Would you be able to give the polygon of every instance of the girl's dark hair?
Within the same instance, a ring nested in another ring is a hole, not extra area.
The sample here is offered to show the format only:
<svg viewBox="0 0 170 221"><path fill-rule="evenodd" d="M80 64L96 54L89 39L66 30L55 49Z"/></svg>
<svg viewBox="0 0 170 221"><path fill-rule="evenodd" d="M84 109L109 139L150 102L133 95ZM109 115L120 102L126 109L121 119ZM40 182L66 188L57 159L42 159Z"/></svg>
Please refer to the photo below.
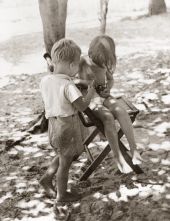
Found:
<svg viewBox="0 0 170 221"><path fill-rule="evenodd" d="M91 42L89 46L88 54L92 61L100 67L104 67L105 66L107 67L111 65L116 65L116 64L115 45L114 40L110 37L106 35L102 35L95 37Z"/></svg>

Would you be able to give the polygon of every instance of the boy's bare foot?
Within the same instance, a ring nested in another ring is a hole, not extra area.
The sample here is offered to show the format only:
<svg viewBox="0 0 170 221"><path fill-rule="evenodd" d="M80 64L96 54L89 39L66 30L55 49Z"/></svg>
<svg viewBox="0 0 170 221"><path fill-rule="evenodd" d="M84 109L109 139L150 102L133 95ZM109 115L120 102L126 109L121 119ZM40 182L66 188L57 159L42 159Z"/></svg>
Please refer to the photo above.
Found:
<svg viewBox="0 0 170 221"><path fill-rule="evenodd" d="M45 191L46 195L51 198L56 198L56 193L52 184L52 182L43 177L42 177L40 181L39 182L41 186L42 186Z"/></svg>
<svg viewBox="0 0 170 221"><path fill-rule="evenodd" d="M59 197L57 198L57 202L72 202L77 201L81 199L81 195L76 193L68 192L67 192L63 195L65 196Z"/></svg>
<svg viewBox="0 0 170 221"><path fill-rule="evenodd" d="M144 162L144 160L141 156L137 150L134 150L132 157L132 161L134 165L141 164L143 160Z"/></svg>

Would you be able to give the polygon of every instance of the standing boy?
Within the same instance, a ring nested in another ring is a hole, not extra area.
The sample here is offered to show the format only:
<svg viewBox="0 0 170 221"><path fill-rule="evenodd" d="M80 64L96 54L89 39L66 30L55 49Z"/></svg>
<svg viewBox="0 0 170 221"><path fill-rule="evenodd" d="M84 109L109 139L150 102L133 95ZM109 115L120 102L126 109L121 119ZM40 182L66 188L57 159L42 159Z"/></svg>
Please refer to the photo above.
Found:
<svg viewBox="0 0 170 221"><path fill-rule="evenodd" d="M61 202L68 202L77 200L81 197L77 194L73 193L67 191L68 175L70 167L74 157L78 156L83 152L83 148L80 131L80 124L78 115L78 111L83 111L87 108L94 93L94 89L90 83L87 94L84 98L81 93L77 88L71 78L75 76L78 72L80 59L81 51L79 47L76 43L71 40L65 39L61 39L60 41L56 42L53 46L51 53L52 62L54 67L54 70L53 74L49 74L43 78L41 82L40 87L45 108L45 115L49 122L48 130L49 134L49 140L51 145L54 149L57 154L53 161L51 163L48 169L41 179L40 183L44 188L48 195L55 196L54 188L52 184L52 180L56 172L57 174L57 201Z"/></svg>

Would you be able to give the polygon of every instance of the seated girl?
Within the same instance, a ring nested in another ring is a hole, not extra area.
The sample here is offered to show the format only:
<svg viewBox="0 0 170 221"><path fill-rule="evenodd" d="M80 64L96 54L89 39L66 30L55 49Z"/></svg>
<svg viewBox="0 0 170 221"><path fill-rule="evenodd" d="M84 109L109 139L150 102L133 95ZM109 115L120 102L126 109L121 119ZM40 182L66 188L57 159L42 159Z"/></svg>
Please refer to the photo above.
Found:
<svg viewBox="0 0 170 221"><path fill-rule="evenodd" d="M140 164L143 160L136 148L136 144L133 131L132 123L130 118L127 112L115 98L111 96L110 91L113 85L113 74L115 70L116 66L116 62L115 47L114 40L110 37L106 35L102 35L94 38L90 44L87 57L82 57L80 62L79 75L80 83L86 84L88 85L93 80L96 91L92 99L89 107L93 110L95 114L103 123L106 137L114 154L115 161L119 169L123 173L128 173L132 171L132 170L126 162L123 156L120 151L118 142L118 138L116 129L115 124L115 117L118 121L125 135L129 144L130 150L132 156L132 160L134 164Z"/></svg>

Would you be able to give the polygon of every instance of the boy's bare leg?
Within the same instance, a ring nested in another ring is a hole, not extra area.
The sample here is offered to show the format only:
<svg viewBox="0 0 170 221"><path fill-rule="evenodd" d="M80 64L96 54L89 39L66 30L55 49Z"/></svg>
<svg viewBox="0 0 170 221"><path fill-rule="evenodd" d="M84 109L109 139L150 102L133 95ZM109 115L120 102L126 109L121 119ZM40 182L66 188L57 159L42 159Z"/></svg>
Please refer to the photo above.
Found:
<svg viewBox="0 0 170 221"><path fill-rule="evenodd" d="M101 108L96 109L94 112L99 119L103 122L104 125L104 129L106 137L112 150L114 154L115 159L115 163L116 163L119 169L122 173L127 173L132 172L132 170L130 166L128 165L123 156L119 148L118 137L115 124L114 118L112 114L111 114L109 110Z"/></svg>
<svg viewBox="0 0 170 221"><path fill-rule="evenodd" d="M67 192L67 187L68 179L69 169L71 165L73 157L72 157L68 155L62 156L60 154L59 163L59 167L57 173L57 202L71 202L76 201L80 199L80 195L79 195L75 193Z"/></svg>
<svg viewBox="0 0 170 221"><path fill-rule="evenodd" d="M132 162L135 164L140 164L143 160L139 153L138 152L136 148L136 144L134 135L132 123L129 115L125 109L121 106L120 106L118 102L111 98L110 100L105 101L105 104L109 109L118 121L122 130L124 133L126 137L129 144L131 155L132 153Z"/></svg>
<svg viewBox="0 0 170 221"><path fill-rule="evenodd" d="M40 180L40 183L46 192L49 197L53 197L54 198L56 197L56 193L54 188L52 184L52 180L54 176L58 169L59 165L59 158L57 155L53 160L46 172L42 177Z"/></svg>

